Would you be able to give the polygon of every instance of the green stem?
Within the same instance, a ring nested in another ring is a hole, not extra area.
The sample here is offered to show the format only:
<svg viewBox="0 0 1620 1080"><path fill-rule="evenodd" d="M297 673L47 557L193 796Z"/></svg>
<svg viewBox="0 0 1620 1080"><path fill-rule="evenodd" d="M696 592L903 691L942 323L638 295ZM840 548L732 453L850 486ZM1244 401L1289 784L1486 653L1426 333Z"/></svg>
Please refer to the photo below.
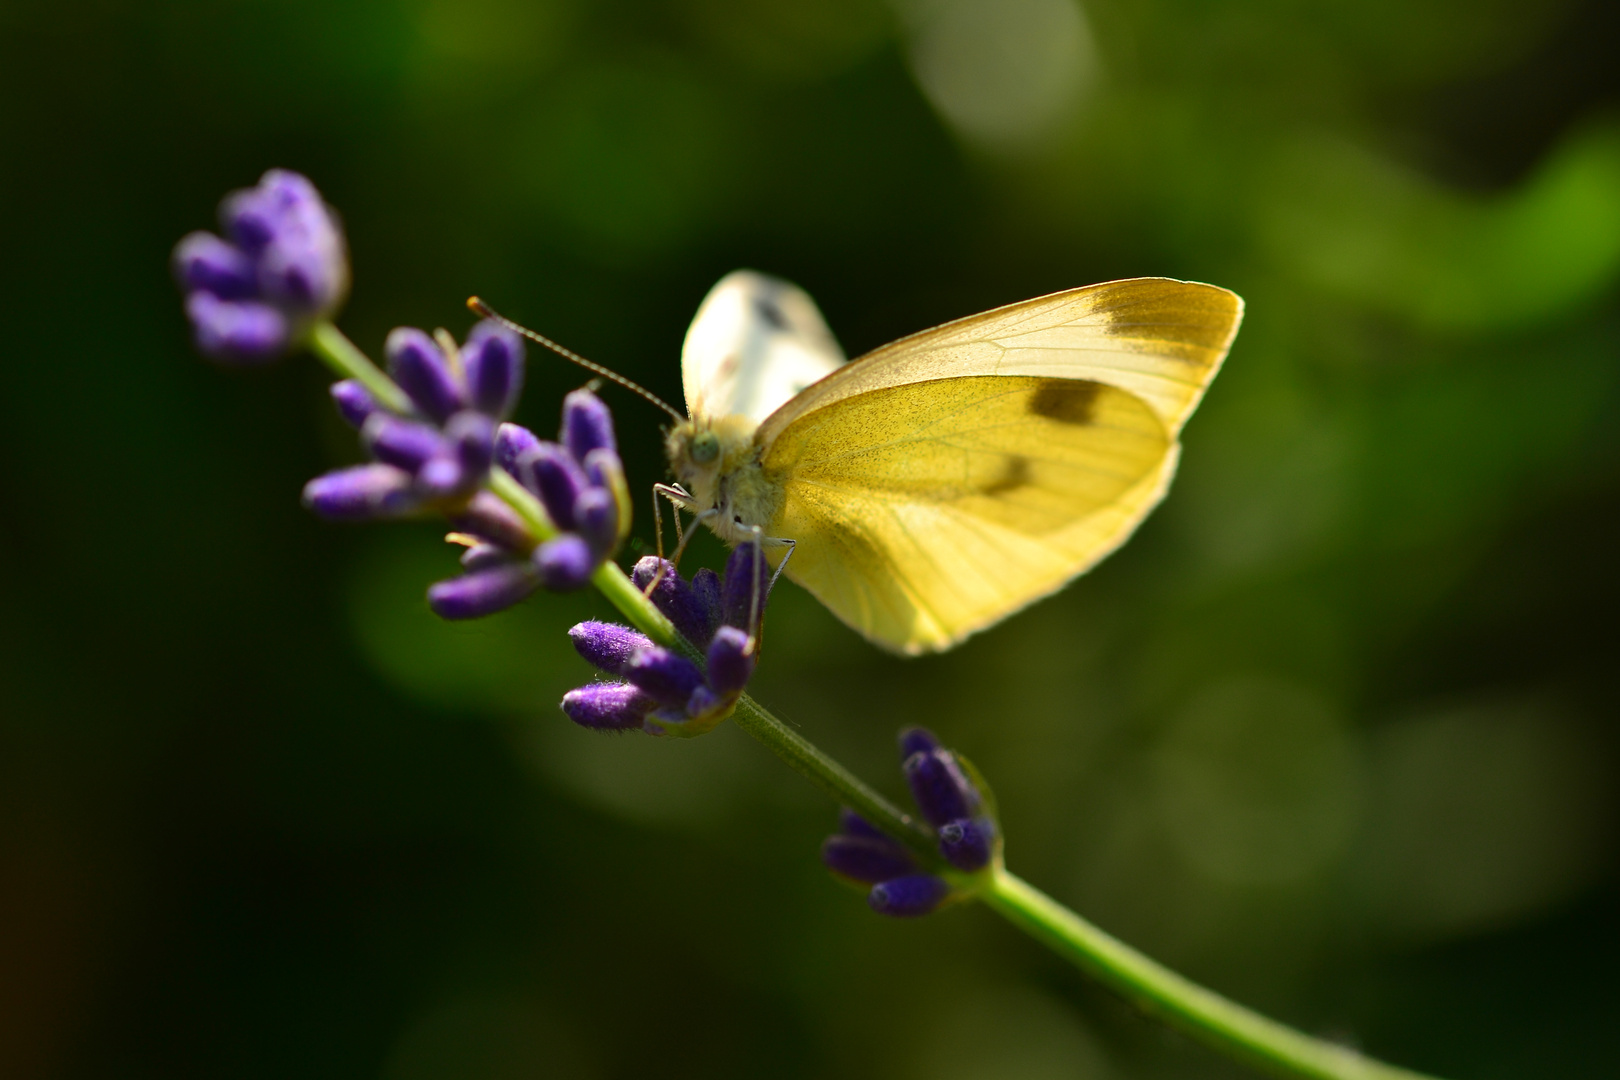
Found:
<svg viewBox="0 0 1620 1080"><path fill-rule="evenodd" d="M732 717L735 723L826 794L854 810L867 820L931 861L937 860L934 837L926 827L891 803L848 770L750 697L744 693Z"/></svg>
<svg viewBox="0 0 1620 1080"><path fill-rule="evenodd" d="M1343 1046L1311 1037L1257 1013L1192 982L1114 938L1012 873L1000 870L979 895L987 906L1115 991L1211 1047L1279 1076L1312 1078L1316 1080L1429 1080L1422 1074L1382 1063Z"/></svg>
<svg viewBox="0 0 1620 1080"><path fill-rule="evenodd" d="M732 716L736 724L824 792L913 849L960 888L979 897L991 909L1104 984L1214 1049L1281 1076L1329 1080L1430 1080L1422 1074L1380 1063L1344 1047L1311 1037L1254 1012L1188 980L1114 938L1003 868L969 877L940 868L931 831L899 809L745 693ZM330 322L321 322L312 331L311 348L338 374L359 380L382 405L402 414L411 411L407 396ZM617 564L608 561L593 574L592 582L632 624L660 643L702 659ZM491 471L490 488L521 516L538 540L558 535L537 498L499 467Z"/></svg>
<svg viewBox="0 0 1620 1080"><path fill-rule="evenodd" d="M328 367L341 376L359 381L382 406L396 413L409 414L413 409L405 393L330 321L323 320L314 324L309 341L310 348Z"/></svg>

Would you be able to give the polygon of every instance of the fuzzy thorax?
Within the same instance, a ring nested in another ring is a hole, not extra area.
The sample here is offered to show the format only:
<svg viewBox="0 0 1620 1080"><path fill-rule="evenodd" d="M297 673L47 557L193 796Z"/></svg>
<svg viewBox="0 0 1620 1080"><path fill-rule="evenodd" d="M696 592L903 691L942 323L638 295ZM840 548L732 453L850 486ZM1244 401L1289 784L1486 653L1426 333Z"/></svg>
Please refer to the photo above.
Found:
<svg viewBox="0 0 1620 1080"><path fill-rule="evenodd" d="M767 529L781 508L782 494L781 484L767 477L760 463L760 449L753 440L758 423L740 414L717 418L699 417L679 423L667 434L666 449L676 480L692 495L693 509L715 533L732 545L754 536L753 527Z"/></svg>

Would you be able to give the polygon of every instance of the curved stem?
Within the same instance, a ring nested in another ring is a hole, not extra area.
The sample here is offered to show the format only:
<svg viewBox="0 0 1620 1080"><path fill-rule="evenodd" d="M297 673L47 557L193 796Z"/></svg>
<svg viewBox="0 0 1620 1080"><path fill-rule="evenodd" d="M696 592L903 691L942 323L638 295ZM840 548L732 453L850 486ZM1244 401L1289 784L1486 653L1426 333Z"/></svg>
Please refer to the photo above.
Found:
<svg viewBox="0 0 1620 1080"><path fill-rule="evenodd" d="M312 327L309 343L312 351L330 368L341 376L354 379L362 384L382 406L397 413L408 414L412 412L412 405L404 392L330 321L322 320Z"/></svg>
<svg viewBox="0 0 1620 1080"><path fill-rule="evenodd" d="M734 722L821 790L910 847L965 892L975 895L1004 918L1107 986L1214 1049L1280 1076L1327 1080L1431 1080L1422 1074L1381 1063L1342 1046L1316 1039L1263 1016L1194 983L1107 934L1017 876L1001 868L970 878L948 871L939 863L931 830L901 810L745 693L733 713ZM335 372L360 381L384 406L399 412L411 411L404 393L331 323L322 321L312 330L311 347ZM609 560L596 570L591 581L633 625L660 643L699 655L621 569ZM539 501L503 469L492 469L489 487L522 517L535 536L543 540L558 534Z"/></svg>
<svg viewBox="0 0 1620 1080"><path fill-rule="evenodd" d="M1424 1075L1368 1058L1349 1048L1311 1037L1261 1015L1187 979L1109 935L1014 874L1001 869L979 894L984 903L1021 929L1149 1013L1155 1014L1207 1045L1277 1075L1322 1080L1429 1080Z"/></svg>

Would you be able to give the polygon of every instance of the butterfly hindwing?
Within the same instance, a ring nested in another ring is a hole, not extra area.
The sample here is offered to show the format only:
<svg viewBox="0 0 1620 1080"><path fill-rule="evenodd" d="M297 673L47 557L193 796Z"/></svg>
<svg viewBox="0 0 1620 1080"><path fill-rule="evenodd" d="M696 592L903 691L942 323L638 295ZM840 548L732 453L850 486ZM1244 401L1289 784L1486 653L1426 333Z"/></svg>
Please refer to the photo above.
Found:
<svg viewBox="0 0 1620 1080"><path fill-rule="evenodd" d="M1160 494L1174 465L1174 448L1162 421L1142 400L1123 390L1088 380L971 375L886 387L839 400L836 407L808 413L782 431L763 456L764 475L781 486L783 504L770 530L798 542L787 572L857 630L888 647L907 652L942 649L1065 583L1116 547Z"/></svg>

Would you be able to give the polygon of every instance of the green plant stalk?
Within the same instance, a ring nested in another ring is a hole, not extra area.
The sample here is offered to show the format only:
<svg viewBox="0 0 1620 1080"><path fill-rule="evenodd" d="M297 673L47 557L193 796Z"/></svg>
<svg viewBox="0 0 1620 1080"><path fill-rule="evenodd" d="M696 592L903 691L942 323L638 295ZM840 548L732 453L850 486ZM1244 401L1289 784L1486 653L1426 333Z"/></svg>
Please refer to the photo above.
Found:
<svg viewBox="0 0 1620 1080"><path fill-rule="evenodd" d="M1124 997L1209 1046L1278 1076L1339 1080L1431 1080L1422 1074L1370 1059L1349 1048L1309 1036L1266 1017L1194 983L1116 939L1012 873L1002 869L994 872L979 898L1004 918Z"/></svg>
<svg viewBox="0 0 1620 1080"><path fill-rule="evenodd" d="M1000 868L973 876L945 872L954 884L966 889L1015 926L1118 993L1215 1050L1278 1076L1330 1080L1432 1080L1423 1074L1378 1062L1340 1045L1311 1037L1270 1019L1190 981L1111 936L1012 873ZM746 694L733 712L733 721L831 798L849 807L932 862L938 863L931 832ZM359 379L381 403L404 412L410 408L403 392L332 324L323 322L311 334L311 348L341 376ZM696 656L696 652L618 566L610 561L596 571L591 581L635 627L662 644ZM502 469L491 472L491 489L516 511L541 541L558 534L538 500Z"/></svg>

